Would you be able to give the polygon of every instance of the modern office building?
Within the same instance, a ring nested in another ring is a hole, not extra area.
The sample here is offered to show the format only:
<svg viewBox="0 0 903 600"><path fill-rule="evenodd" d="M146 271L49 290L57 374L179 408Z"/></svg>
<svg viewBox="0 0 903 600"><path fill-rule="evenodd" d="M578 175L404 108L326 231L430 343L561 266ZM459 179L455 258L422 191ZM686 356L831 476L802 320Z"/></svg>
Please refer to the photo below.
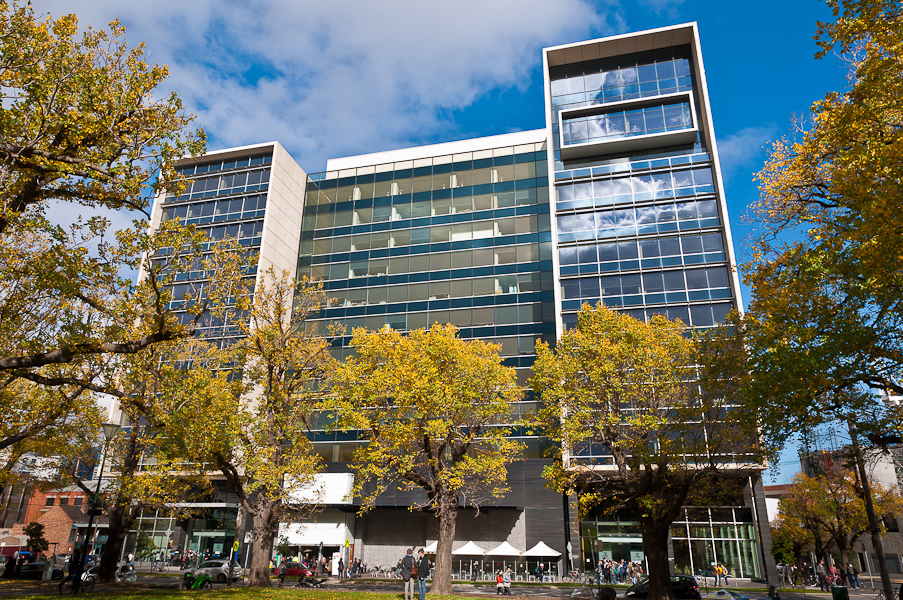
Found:
<svg viewBox="0 0 903 600"><path fill-rule="evenodd" d="M348 356L351 328L412 330L438 322L458 325L462 337L499 342L506 364L516 368L520 382L528 381L537 339L552 343L574 322L581 303L602 301L642 320L659 313L699 328L710 327L742 303L696 24L688 24L544 49L545 129L331 159L323 172L306 175L277 142L216 152L177 163L191 183L183 196L157 199L153 223L176 217L210 230L212 239L233 235L260 254L257 276L271 264L324 282L330 303L312 322L342 322L347 336L337 342L337 355ZM509 470L510 494L475 516L462 510L454 548L471 540L488 550L506 541L523 551L542 540L567 559L570 540L574 565L593 566L599 557L642 561L643 551L638 525L628 514L592 513L576 524L572 501L545 489L541 474L549 441L521 431L524 457ZM410 497L400 492L384 493L373 512L357 517L355 502L342 498L351 485L348 462L359 440L357 434L315 431L312 440L326 463L327 506L315 524L284 526L283 533L298 552L347 549L371 565L393 566L406 547L423 547L435 541L435 520L430 514L409 512ZM713 562L727 564L735 577L758 578L774 574L760 480L755 474L742 480L729 506L687 507L672 530L671 552L675 571L696 572ZM235 531L182 528L180 549L227 545ZM231 336L228 323L209 323L206 335ZM534 407L529 396L513 417ZM226 499L218 509L234 511L235 505Z"/></svg>

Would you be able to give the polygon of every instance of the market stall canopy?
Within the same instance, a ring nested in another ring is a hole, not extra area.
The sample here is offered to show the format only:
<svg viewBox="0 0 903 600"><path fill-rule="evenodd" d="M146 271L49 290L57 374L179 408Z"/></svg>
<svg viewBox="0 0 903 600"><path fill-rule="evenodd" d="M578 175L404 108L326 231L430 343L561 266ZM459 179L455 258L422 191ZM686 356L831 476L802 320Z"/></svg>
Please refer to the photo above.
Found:
<svg viewBox="0 0 903 600"><path fill-rule="evenodd" d="M561 553L547 546L544 542L541 541L532 548L522 553L521 556L536 557L557 557L561 556Z"/></svg>
<svg viewBox="0 0 903 600"><path fill-rule="evenodd" d="M424 548L424 552L427 554L434 553L436 553L438 545L438 541L434 541L434 542L430 544Z"/></svg>
<svg viewBox="0 0 903 600"><path fill-rule="evenodd" d="M486 556L521 556L522 552L518 550L506 541L497 547L493 549L486 552Z"/></svg>
<svg viewBox="0 0 903 600"><path fill-rule="evenodd" d="M481 556L486 554L486 551L471 541L468 541L465 545L458 549L453 551L452 554L458 556L472 556L479 555Z"/></svg>

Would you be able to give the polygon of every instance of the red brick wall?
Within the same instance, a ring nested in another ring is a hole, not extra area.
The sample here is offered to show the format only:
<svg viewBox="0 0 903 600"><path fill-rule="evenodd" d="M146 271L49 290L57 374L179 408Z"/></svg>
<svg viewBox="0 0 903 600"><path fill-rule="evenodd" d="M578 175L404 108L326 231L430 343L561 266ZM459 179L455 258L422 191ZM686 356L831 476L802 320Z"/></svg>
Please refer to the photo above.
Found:
<svg viewBox="0 0 903 600"><path fill-rule="evenodd" d="M48 509L47 512L38 518L37 522L45 526L44 535L50 544L49 552L71 552L73 548L73 544L69 542L69 538L73 521L69 517L60 507L55 506Z"/></svg>

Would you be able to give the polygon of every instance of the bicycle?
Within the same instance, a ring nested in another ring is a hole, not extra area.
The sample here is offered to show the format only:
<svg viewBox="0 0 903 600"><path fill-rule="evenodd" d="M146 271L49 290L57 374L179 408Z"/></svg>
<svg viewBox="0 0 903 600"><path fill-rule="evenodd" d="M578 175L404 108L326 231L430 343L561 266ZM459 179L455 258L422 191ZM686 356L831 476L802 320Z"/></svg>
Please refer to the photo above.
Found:
<svg viewBox="0 0 903 600"><path fill-rule="evenodd" d="M91 593L95 584L95 580L94 576L86 572L81 575L81 584L78 591L84 593ZM73 585L74 580L71 574L65 577L59 584L59 591L60 595L77 593Z"/></svg>
<svg viewBox="0 0 903 600"><path fill-rule="evenodd" d="M879 588L877 593L873 600L885 600L886 596L883 588ZM901 589L896 590L892 595L891 600L901 600L901 594L903 594L903 586L901 586Z"/></svg>
<svg viewBox="0 0 903 600"><path fill-rule="evenodd" d="M582 573L576 570L572 570L561 577L562 583L580 583L586 585L595 585L598 580L596 574L588 572Z"/></svg>

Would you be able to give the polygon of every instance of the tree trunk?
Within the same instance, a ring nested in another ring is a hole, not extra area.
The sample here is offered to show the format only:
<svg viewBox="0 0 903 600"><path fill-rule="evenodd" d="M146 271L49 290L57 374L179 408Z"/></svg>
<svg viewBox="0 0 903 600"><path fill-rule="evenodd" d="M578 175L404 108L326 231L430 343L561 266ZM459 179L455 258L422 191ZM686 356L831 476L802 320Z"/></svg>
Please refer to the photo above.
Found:
<svg viewBox="0 0 903 600"><path fill-rule="evenodd" d="M847 420L854 452L854 458L859 473L869 525L873 547L877 556L880 574L886 598L894 598L893 584L890 579L886 561L881 533L874 507L871 488L858 439L858 433L851 419Z"/></svg>
<svg viewBox="0 0 903 600"><path fill-rule="evenodd" d="M675 600L670 581L670 571L667 548L670 523L662 525L660 520L645 522L641 520L642 537L645 554L648 564L649 589L648 600Z"/></svg>
<svg viewBox="0 0 903 600"><path fill-rule="evenodd" d="M108 541L104 546L98 571L98 580L103 583L115 582L116 567L121 555L124 543L133 521L130 517L128 508L113 506L108 509L109 527L107 531Z"/></svg>
<svg viewBox="0 0 903 600"><path fill-rule="evenodd" d="M452 595L451 577L452 563L452 544L455 537L457 512L458 508L457 495L443 494L440 500L438 513L439 523L439 531L436 558L436 566L432 578L431 593L443 595Z"/></svg>
<svg viewBox="0 0 903 600"><path fill-rule="evenodd" d="M252 558L249 567L248 587L271 587L269 563L273 553L274 541L278 527L278 519L275 505L271 501L261 498L256 501L256 509L253 513L252 548Z"/></svg>

